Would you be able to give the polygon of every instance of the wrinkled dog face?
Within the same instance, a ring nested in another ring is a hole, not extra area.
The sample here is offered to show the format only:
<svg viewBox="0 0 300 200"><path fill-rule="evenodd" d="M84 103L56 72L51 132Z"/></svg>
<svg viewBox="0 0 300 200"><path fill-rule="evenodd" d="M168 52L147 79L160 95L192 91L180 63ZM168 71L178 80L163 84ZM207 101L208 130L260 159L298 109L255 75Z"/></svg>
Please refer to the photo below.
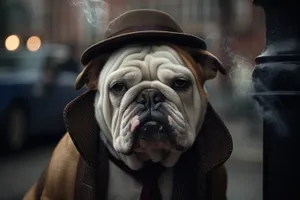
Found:
<svg viewBox="0 0 300 200"><path fill-rule="evenodd" d="M195 139L200 122L206 103L203 99L200 92L197 87L195 78L192 73L183 63L176 51L168 46L139 46L135 45L124 48L111 55L102 70L99 77L98 94L95 100L95 111L97 120L105 134L105 138L117 153L117 154L130 168L137 169L142 167L144 161L148 161L159 162L168 167L173 166L177 161L181 153L191 147Z"/></svg>

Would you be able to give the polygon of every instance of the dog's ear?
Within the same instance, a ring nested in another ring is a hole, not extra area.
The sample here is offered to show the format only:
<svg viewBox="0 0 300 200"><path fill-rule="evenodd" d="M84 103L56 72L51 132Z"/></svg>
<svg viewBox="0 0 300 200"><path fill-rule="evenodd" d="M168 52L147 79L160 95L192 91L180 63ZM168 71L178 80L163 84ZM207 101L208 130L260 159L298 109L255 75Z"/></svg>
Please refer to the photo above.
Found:
<svg viewBox="0 0 300 200"><path fill-rule="evenodd" d="M107 60L108 56L109 55L104 55L106 56L100 56L92 60L86 65L82 71L78 76L75 83L75 89L77 90L81 89L86 84L89 90L93 90L97 89L98 81L101 69L102 69Z"/></svg>
<svg viewBox="0 0 300 200"><path fill-rule="evenodd" d="M218 71L222 73L224 75L226 74L226 70L224 66L220 60L214 55L208 51L206 50L192 49L188 49L188 52L194 60L202 72L203 76L203 82L205 82L207 80L212 79L216 77Z"/></svg>

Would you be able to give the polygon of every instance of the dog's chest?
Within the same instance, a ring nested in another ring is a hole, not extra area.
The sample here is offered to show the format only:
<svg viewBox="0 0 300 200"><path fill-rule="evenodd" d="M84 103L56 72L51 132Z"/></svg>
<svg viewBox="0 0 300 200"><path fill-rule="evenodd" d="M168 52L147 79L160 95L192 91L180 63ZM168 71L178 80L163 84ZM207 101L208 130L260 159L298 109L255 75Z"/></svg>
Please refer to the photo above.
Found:
<svg viewBox="0 0 300 200"><path fill-rule="evenodd" d="M142 185L138 182L132 177L124 172L113 163L109 161L109 171L108 200L139 200L140 195L142 190ZM172 169L167 169L161 176L158 183L162 196L162 200L170 200L172 195L173 177L173 173Z"/></svg>

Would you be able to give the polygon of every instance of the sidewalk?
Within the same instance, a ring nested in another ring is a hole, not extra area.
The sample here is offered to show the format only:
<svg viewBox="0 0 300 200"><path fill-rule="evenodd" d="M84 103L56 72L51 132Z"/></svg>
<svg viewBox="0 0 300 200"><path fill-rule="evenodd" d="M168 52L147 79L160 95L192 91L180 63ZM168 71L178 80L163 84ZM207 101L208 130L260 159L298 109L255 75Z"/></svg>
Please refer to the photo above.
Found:
<svg viewBox="0 0 300 200"><path fill-rule="evenodd" d="M250 162L262 162L262 150L263 152L262 138L253 138L249 136L249 130L250 132L249 126L251 126L243 121L225 121L225 123L230 132L232 136L233 142L233 151L232 155L230 159L236 159L241 161ZM258 127L258 131L262 131L262 128ZM257 134L262 136L262 133Z"/></svg>
<svg viewBox="0 0 300 200"><path fill-rule="evenodd" d="M228 172L228 188L227 193L228 199L233 200L262 200L263 191L262 187L263 177L262 173L263 169L262 164L262 138L253 138L249 137L249 131L252 131L249 128L249 122L240 120L236 120L234 121L225 121L228 128L231 133L233 140L233 152L230 158L225 164ZM257 128L258 131L262 131L262 128L258 127ZM257 134L261 136L261 133Z"/></svg>

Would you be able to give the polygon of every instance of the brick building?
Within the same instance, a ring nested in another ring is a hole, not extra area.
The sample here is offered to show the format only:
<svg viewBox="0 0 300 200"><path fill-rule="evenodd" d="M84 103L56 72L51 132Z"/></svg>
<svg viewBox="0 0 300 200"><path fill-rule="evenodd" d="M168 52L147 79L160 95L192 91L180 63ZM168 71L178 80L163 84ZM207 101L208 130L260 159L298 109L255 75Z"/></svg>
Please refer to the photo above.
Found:
<svg viewBox="0 0 300 200"><path fill-rule="evenodd" d="M32 0L1 0L1 6L3 10L8 10L6 17L8 26L5 34L12 33L23 35L24 37L32 35L39 35L44 42L55 43L71 43L79 47L79 51L91 44L101 39L108 21L114 18L125 11L137 8L153 8L165 11L173 15L185 31L195 34L206 39L210 50L226 61L226 49L229 49L246 57L252 61L255 56L259 54L262 48L263 41L264 27L263 12L257 8L253 6L251 0L143 0L107 0L103 1L97 0L42 0L38 1ZM3 2L6 2L6 7L3 8Z"/></svg>

